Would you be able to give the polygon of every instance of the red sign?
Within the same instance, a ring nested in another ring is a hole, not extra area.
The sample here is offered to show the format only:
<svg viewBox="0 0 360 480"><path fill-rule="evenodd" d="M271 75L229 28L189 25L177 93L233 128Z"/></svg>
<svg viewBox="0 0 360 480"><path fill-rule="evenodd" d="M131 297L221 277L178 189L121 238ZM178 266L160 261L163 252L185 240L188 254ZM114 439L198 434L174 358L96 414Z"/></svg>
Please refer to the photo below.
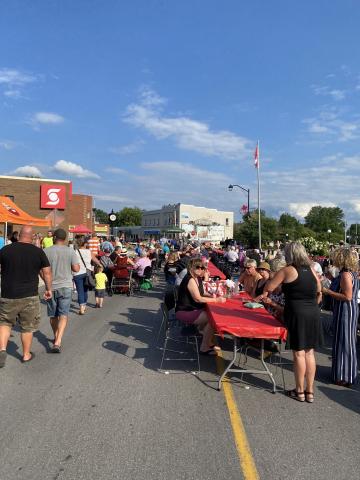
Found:
<svg viewBox="0 0 360 480"><path fill-rule="evenodd" d="M41 205L40 203L41 208L50 209L65 209L66 203L66 187L63 185L56 185L42 184L41 187Z"/></svg>
<svg viewBox="0 0 360 480"><path fill-rule="evenodd" d="M240 213L242 213L244 215L249 212L248 211L247 205L242 205L242 207L240 209Z"/></svg>

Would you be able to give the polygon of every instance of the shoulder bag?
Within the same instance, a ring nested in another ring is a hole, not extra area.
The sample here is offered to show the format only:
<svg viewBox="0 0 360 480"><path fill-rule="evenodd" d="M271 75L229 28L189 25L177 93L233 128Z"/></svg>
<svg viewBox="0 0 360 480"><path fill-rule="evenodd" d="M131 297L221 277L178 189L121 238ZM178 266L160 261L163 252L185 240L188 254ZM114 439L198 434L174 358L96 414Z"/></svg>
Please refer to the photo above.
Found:
<svg viewBox="0 0 360 480"><path fill-rule="evenodd" d="M94 276L92 270L88 269L81 254L80 249L78 249L78 252L82 261L83 264L86 270L86 275L84 283L84 286L91 290L95 287L95 281Z"/></svg>

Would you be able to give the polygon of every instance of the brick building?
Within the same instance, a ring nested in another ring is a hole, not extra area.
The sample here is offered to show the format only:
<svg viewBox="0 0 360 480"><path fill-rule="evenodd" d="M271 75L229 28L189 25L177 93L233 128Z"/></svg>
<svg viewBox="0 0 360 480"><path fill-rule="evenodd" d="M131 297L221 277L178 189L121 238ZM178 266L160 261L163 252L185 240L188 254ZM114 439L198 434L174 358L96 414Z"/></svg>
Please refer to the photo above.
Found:
<svg viewBox="0 0 360 480"><path fill-rule="evenodd" d="M72 199L70 203L70 209L68 218L70 228L80 224L85 225L89 230L93 230L93 216L92 212L93 208L93 197L88 195L77 194L73 194Z"/></svg>
<svg viewBox="0 0 360 480"><path fill-rule="evenodd" d="M32 216L39 218L50 218L52 222L53 227L59 226L67 231L70 225L85 224L91 231L93 220L92 216L93 200L91 196L72 193L72 182L68 180L60 180L6 176L0 176L0 195L8 196L14 201L16 205ZM46 232L46 228L39 227L36 230L42 233ZM15 230L19 229L16 224L11 227Z"/></svg>

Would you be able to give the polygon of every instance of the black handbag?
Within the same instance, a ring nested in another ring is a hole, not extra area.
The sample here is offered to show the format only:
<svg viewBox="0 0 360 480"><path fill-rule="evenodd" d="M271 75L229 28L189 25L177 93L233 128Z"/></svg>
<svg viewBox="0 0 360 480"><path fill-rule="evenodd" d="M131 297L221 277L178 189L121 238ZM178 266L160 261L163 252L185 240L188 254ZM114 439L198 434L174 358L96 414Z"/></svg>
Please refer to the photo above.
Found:
<svg viewBox="0 0 360 480"><path fill-rule="evenodd" d="M88 269L81 254L80 249L78 251L83 264L86 269L86 276L84 282L84 286L89 290L93 290L91 289L95 288L95 279L92 270Z"/></svg>

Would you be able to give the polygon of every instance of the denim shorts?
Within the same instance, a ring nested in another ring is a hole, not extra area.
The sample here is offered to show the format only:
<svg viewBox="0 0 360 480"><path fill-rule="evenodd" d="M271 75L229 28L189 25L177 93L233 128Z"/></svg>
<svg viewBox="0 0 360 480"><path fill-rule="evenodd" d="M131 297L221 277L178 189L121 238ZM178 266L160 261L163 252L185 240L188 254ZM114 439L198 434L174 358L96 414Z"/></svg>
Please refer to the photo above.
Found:
<svg viewBox="0 0 360 480"><path fill-rule="evenodd" d="M72 296L72 288L60 288L53 291L53 294L51 299L47 301L47 313L49 317L68 316L70 308Z"/></svg>
<svg viewBox="0 0 360 480"><path fill-rule="evenodd" d="M98 298L104 298L105 296L105 289L96 289L95 292L95 297Z"/></svg>

